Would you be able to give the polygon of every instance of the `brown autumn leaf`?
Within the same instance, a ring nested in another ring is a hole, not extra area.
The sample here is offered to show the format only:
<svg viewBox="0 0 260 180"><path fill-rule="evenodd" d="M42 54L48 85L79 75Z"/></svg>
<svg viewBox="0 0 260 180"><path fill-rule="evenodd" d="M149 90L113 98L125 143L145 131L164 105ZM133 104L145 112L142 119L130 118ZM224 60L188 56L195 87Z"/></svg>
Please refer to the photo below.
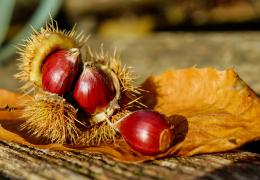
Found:
<svg viewBox="0 0 260 180"><path fill-rule="evenodd" d="M259 124L260 113L259 98L232 69L225 71L219 71L208 68L202 69L197 69L193 68L175 71L169 70L157 77L149 77L143 84L143 88L151 92L144 94L143 103L147 104L149 108L162 112L169 116L172 120L176 127L176 136L172 147L166 153L155 156L144 156L133 150L121 139L116 140L114 144L102 144L99 146L85 146L77 147L68 145L52 144L48 142L38 141L31 139L25 131L19 132L19 126L25 121L21 119L17 119L19 112L0 112L0 138L34 147L57 150L69 150L89 152L100 152L108 155L118 160L126 162L140 162L168 156L188 156L205 153L209 153L225 151L240 147L246 143L260 139L260 122ZM16 99L19 95L1 89L0 93L5 94L5 98L1 98L0 103L1 106L17 102Z"/></svg>

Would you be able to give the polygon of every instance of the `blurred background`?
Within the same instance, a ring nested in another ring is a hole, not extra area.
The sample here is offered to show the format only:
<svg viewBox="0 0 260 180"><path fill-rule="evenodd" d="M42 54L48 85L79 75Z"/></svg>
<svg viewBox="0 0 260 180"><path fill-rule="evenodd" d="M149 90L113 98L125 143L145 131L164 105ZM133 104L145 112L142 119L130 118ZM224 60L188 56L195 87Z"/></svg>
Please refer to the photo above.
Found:
<svg viewBox="0 0 260 180"><path fill-rule="evenodd" d="M230 69L234 67L244 81L260 95L260 83L259 79L260 71L260 30L260 0L254 0L142 0L38 0L0 0L0 88L14 91L22 85L17 80L13 80L13 74L17 73L16 60L19 56L15 52L14 44L16 46L29 36L30 31L29 23L37 30L41 27L45 27L46 21L50 23L49 10L61 29L71 30L75 22L80 31L84 30L85 35L92 34L87 43L94 51L100 51L101 43L111 56L116 46L123 63L133 67L136 71L133 75L140 76L136 83L141 84L149 75L157 75L171 68L177 69L188 68L197 64L197 68L211 67L220 70Z"/></svg>
<svg viewBox="0 0 260 180"><path fill-rule="evenodd" d="M170 68L179 69L188 68L197 64L197 68L209 67L223 70L234 68L243 80L260 95L260 83L259 79L260 73L260 0L254 0L133 0L20 0L0 0L0 88L13 91L22 86L17 80L13 80L13 75L17 73L16 60L19 56L15 52L14 46L23 43L21 39L26 39L31 31L28 24L31 24L37 31L41 27L45 27L46 21L50 22L49 11L58 23L60 29L71 30L75 22L80 31L84 30L85 35L92 34L87 43L93 50L100 51L101 43L111 56L116 46L123 63L136 69L134 75L139 77L136 84L142 83L149 75L158 75ZM259 153L259 142L243 146L244 149Z"/></svg>

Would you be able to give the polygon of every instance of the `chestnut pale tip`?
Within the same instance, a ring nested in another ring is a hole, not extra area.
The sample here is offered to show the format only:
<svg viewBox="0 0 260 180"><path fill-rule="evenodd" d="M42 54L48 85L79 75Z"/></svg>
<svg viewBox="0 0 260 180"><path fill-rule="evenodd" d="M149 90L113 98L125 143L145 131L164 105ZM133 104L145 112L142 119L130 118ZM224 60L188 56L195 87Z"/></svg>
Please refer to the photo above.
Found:
<svg viewBox="0 0 260 180"><path fill-rule="evenodd" d="M170 147L172 143L171 141L173 140L175 135L172 130L173 129L165 129L161 132L160 136L159 145L159 149L162 153L163 152L167 151Z"/></svg>
<svg viewBox="0 0 260 180"><path fill-rule="evenodd" d="M80 50L77 48L72 48L68 50L71 52L71 57L70 55L71 59L76 59L80 53Z"/></svg>

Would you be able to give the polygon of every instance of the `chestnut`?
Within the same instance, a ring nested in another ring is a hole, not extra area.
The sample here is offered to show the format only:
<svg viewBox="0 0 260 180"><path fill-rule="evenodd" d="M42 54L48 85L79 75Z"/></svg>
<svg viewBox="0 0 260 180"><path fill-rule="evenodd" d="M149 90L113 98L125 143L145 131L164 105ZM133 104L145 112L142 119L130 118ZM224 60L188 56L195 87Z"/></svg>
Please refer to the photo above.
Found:
<svg viewBox="0 0 260 180"><path fill-rule="evenodd" d="M145 155L156 155L164 152L168 150L172 144L175 136L174 126L171 124L170 119L166 116L156 111L150 110L140 110L133 112L126 116L121 119L114 124L109 121L108 118L106 119L108 123L119 131L125 140L129 145L131 147L135 150Z"/></svg>
<svg viewBox="0 0 260 180"><path fill-rule="evenodd" d="M104 71L97 67L91 62L86 62L84 65L84 69L79 78L76 85L74 92L74 97L79 108L83 110L87 115L97 114L104 111L110 106L110 102L114 99L115 93L115 91L113 83L111 79L108 75L106 75Z"/></svg>
<svg viewBox="0 0 260 180"><path fill-rule="evenodd" d="M65 49L59 50L50 55L45 62L42 69L42 80L43 90L52 93L57 94L61 96L66 96L71 92L73 83L77 75L79 68L80 64L79 55L80 52L78 48L74 48L70 49Z"/></svg>

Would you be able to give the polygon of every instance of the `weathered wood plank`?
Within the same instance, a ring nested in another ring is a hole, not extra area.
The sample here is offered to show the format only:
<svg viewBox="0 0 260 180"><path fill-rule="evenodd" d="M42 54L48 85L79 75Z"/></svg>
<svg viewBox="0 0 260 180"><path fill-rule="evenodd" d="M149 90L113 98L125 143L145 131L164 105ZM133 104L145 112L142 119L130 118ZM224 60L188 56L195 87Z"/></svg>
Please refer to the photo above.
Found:
<svg viewBox="0 0 260 180"><path fill-rule="evenodd" d="M201 155L192 157L172 157L139 164L129 164L116 161L101 154L95 153L69 152L38 149L6 141L0 140L0 179L22 180L49 179L60 179L64 180L77 179L146 179L176 179L180 180L199 179L216 179L220 180L229 179L260 179L260 155L255 153L248 152L240 150L236 150L231 152Z"/></svg>

